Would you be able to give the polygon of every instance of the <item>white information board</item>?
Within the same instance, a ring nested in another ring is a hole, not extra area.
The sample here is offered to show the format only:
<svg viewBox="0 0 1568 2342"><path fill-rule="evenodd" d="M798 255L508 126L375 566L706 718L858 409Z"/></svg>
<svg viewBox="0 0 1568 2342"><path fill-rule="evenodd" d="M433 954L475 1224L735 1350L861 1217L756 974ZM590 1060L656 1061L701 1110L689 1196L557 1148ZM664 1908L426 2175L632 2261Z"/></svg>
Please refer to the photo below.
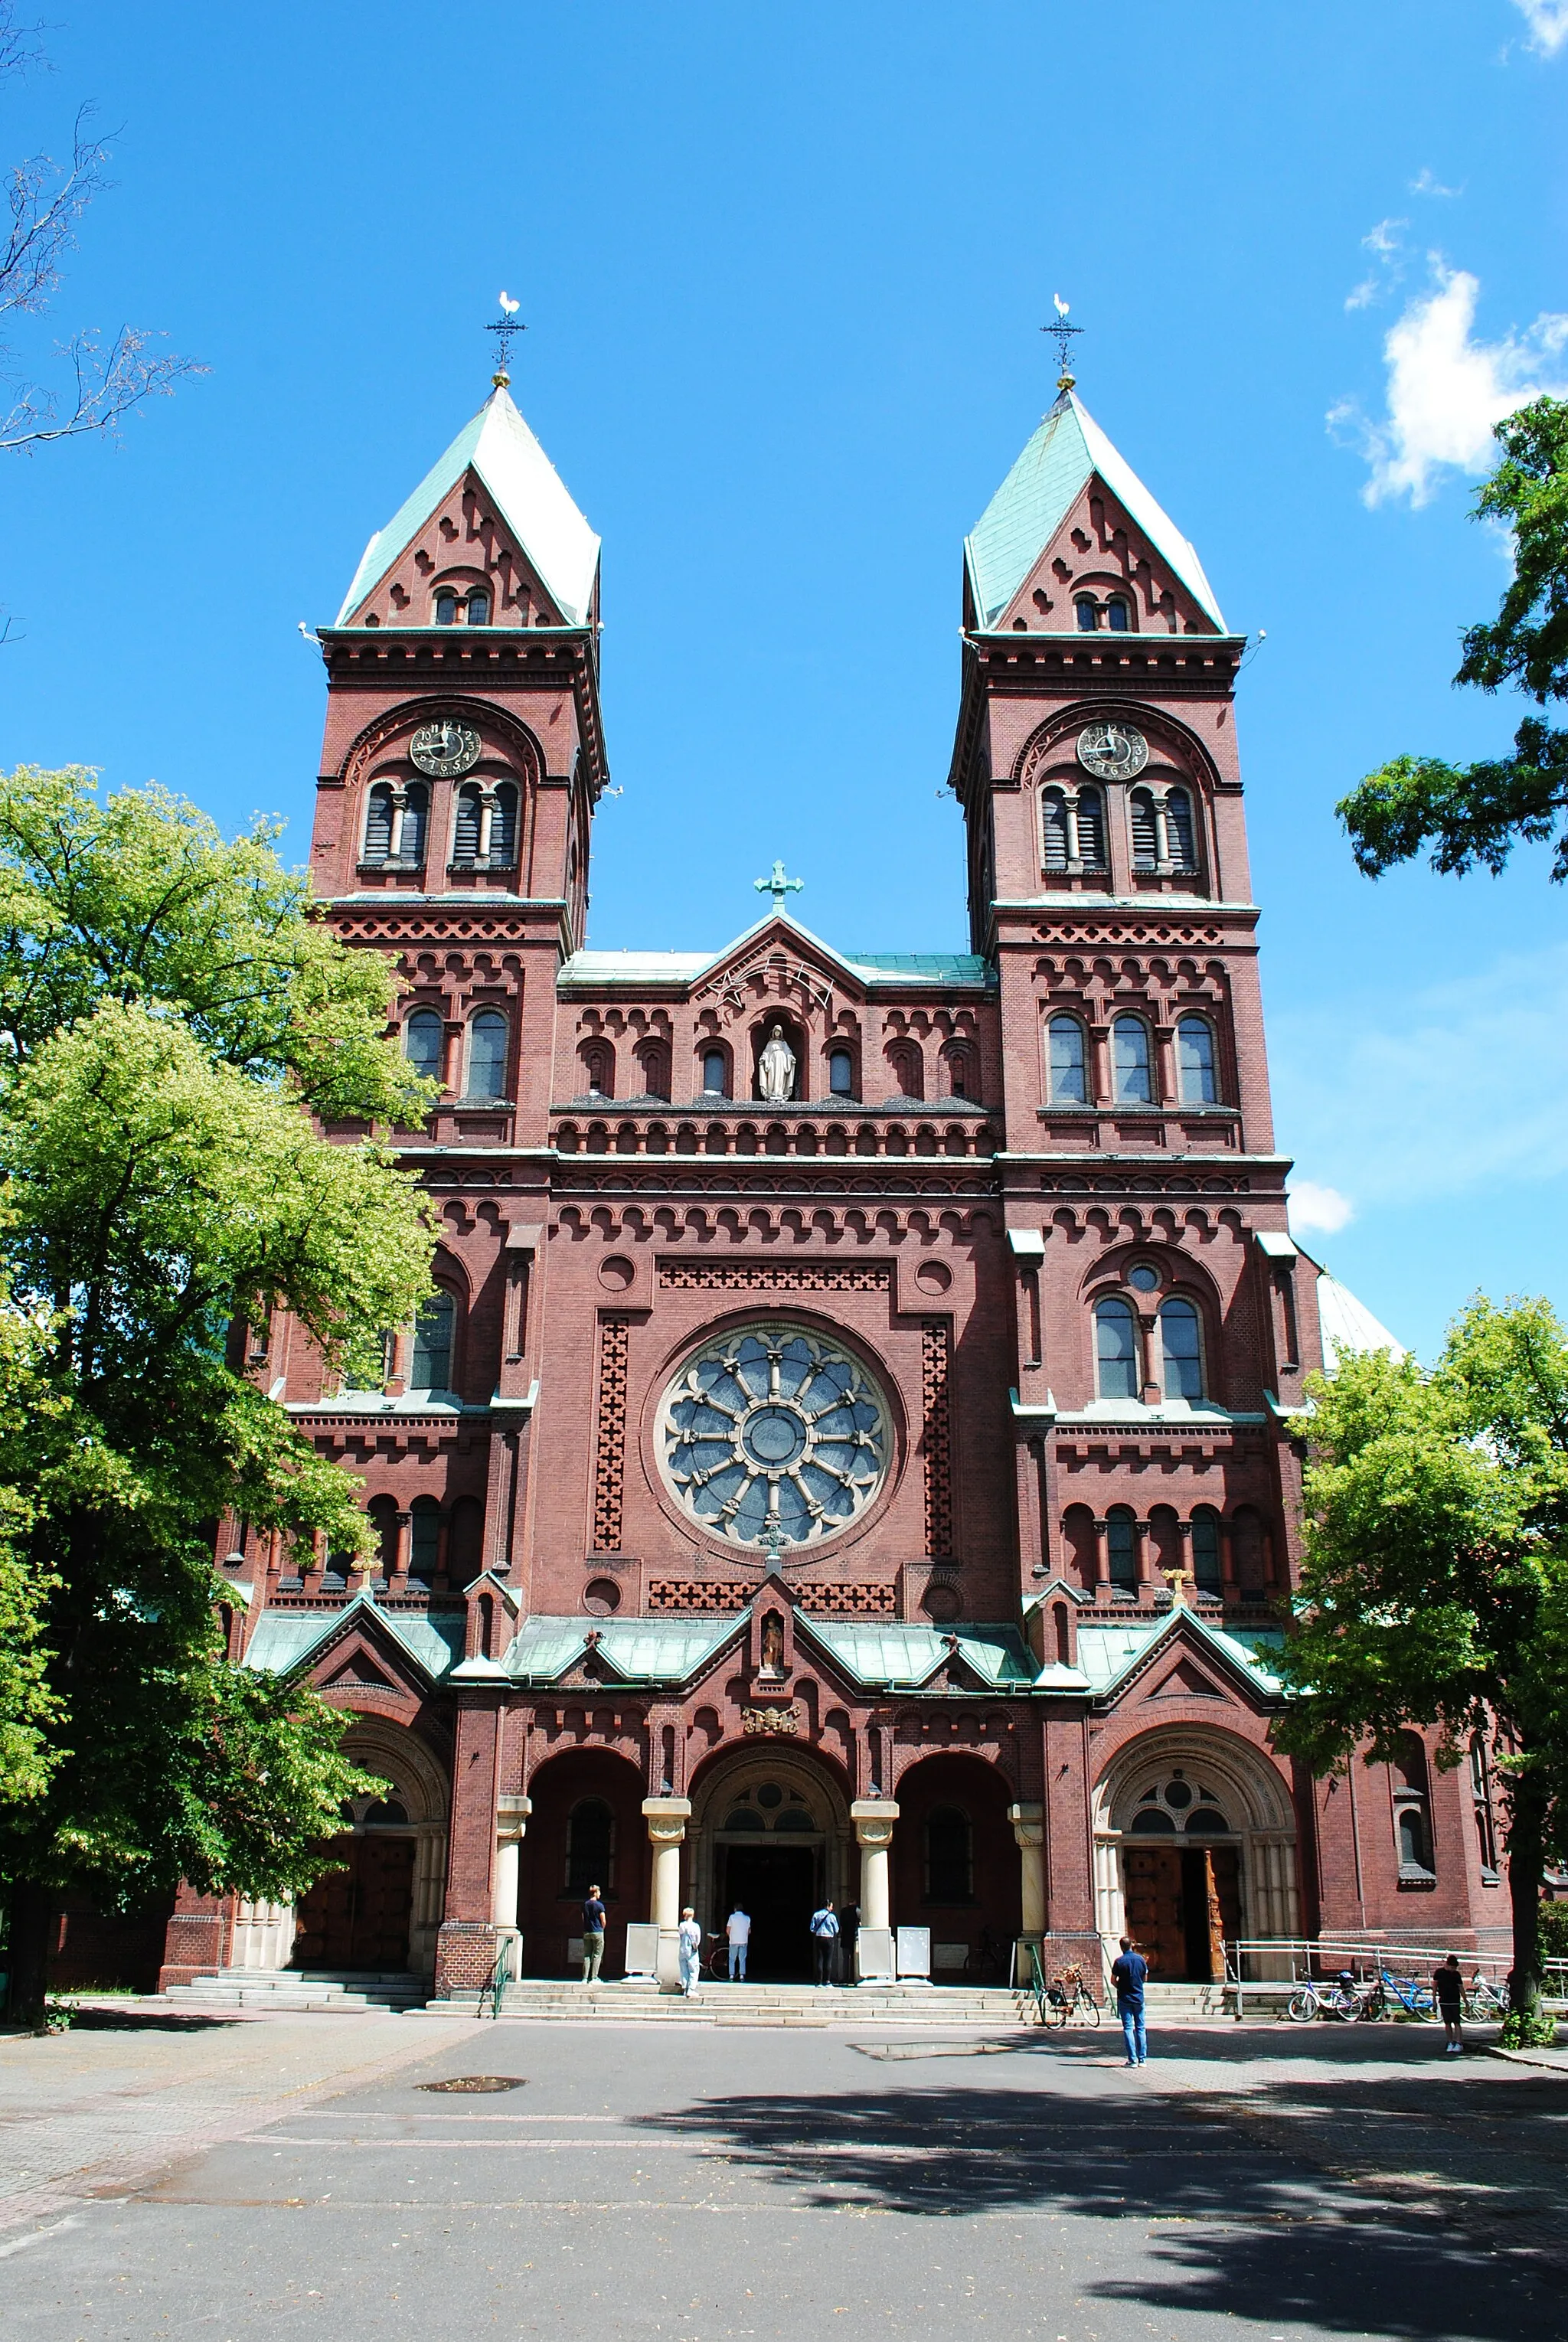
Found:
<svg viewBox="0 0 1568 2342"><path fill-rule="evenodd" d="M932 1939L930 1927L901 1927L896 1930L897 1976L930 1978L932 1971Z"/></svg>
<svg viewBox="0 0 1568 2342"><path fill-rule="evenodd" d="M884 1927L869 1927L863 1925L857 1931L855 1945L857 1974L859 1980L890 1982L894 1979L894 1947L892 1931Z"/></svg>
<svg viewBox="0 0 1568 2342"><path fill-rule="evenodd" d="M629 1923L626 1928L625 1975L627 1978L650 1979L656 1978L659 1930L654 1923Z"/></svg>

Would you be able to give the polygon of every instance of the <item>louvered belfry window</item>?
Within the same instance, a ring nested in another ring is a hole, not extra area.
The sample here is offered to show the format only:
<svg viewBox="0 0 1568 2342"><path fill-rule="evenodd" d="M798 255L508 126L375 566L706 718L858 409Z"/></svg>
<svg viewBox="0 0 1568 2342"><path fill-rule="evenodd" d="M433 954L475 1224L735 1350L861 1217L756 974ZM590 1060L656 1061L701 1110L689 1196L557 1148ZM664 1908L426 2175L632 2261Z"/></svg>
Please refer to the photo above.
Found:
<svg viewBox="0 0 1568 2342"><path fill-rule="evenodd" d="M481 801L479 787L471 784L459 791L456 805L454 836L454 860L459 863L472 861L479 855Z"/></svg>
<svg viewBox="0 0 1568 2342"><path fill-rule="evenodd" d="M1043 867L1049 872L1066 872L1070 860L1064 797L1060 790L1053 789L1045 792L1042 801L1043 836Z"/></svg>
<svg viewBox="0 0 1568 2342"><path fill-rule="evenodd" d="M1080 859L1086 869L1103 869L1105 865L1105 843L1104 801L1098 789L1085 788L1079 792L1077 813Z"/></svg>
<svg viewBox="0 0 1568 2342"><path fill-rule="evenodd" d="M1195 835L1191 800L1184 789L1172 788L1166 796L1166 826L1172 866L1178 871L1190 872L1196 869Z"/></svg>
<svg viewBox="0 0 1568 2342"><path fill-rule="evenodd" d="M515 859L517 829L517 790L512 783L501 782L495 789L488 858L492 866L508 867Z"/></svg>
<svg viewBox="0 0 1568 2342"><path fill-rule="evenodd" d="M1152 796L1147 790L1138 789L1132 793L1130 800L1130 815L1133 867L1139 872L1154 872L1158 860L1158 836Z"/></svg>
<svg viewBox="0 0 1568 2342"><path fill-rule="evenodd" d="M385 862L391 853L392 798L390 785L383 783L374 787L369 794L365 836L364 860L367 863Z"/></svg>

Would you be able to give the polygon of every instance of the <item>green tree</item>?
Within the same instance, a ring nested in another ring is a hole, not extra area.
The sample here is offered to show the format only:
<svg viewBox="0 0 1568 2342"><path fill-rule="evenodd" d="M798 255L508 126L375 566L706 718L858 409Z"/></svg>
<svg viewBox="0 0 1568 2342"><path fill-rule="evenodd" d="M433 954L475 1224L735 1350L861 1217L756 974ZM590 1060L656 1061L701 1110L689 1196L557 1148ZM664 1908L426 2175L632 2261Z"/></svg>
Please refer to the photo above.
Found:
<svg viewBox="0 0 1568 2342"><path fill-rule="evenodd" d="M356 1479L323 1459L241 1370L245 1328L286 1308L334 1367L411 1314L428 1287L432 1232L417 1186L371 1133L376 1123L417 1121L430 1096L386 1036L391 970L378 954L345 952L313 911L306 882L280 866L267 823L229 841L196 809L155 788L97 798L89 774L22 771L0 782L0 1316L17 1355L0 1350L0 1474L17 1510L0 1518L20 1563L10 1626L0 1557L0 1724L12 1670L15 1752L0 1732L0 1874L10 1882L17 2005L25 2016L41 2003L45 1935L54 1898L66 1886L127 1907L189 1879L201 1888L282 1897L318 1874L342 1798L365 1781L340 1755L341 1719L321 1701L229 1665L217 1629L212 1537L230 1505L257 1526L357 1554L372 1548Z"/></svg>
<svg viewBox="0 0 1568 2342"><path fill-rule="evenodd" d="M1518 727L1513 754L1457 766L1433 756L1398 756L1368 776L1337 806L1361 870L1374 877L1413 856L1431 841L1431 864L1438 872L1462 874L1479 864L1498 874L1517 841L1555 842L1552 878L1568 878L1568 731L1530 716ZM1503 523L1513 535L1514 571L1494 622L1468 628L1455 683L1492 692L1511 684L1543 708L1568 698L1568 402L1547 396L1534 401L1494 426L1503 454L1474 498L1473 516Z"/></svg>
<svg viewBox="0 0 1568 2342"><path fill-rule="evenodd" d="M1568 1336L1544 1300L1513 1300L1500 1308L1478 1296L1455 1322L1433 1372L1380 1352L1342 1358L1334 1379L1312 1378L1311 1454L1304 1486L1304 1554L1296 1620L1281 1664L1293 1696L1277 1728L1278 1743L1322 1774L1344 1770L1360 1751L1369 1762L1390 1757L1409 1725L1436 1727L1440 1767L1459 1765L1477 1735L1489 1746L1503 1787L1504 1832L1514 1936L1512 2010L1527 2030L1539 2020L1539 1891L1546 1856L1568 1849Z"/></svg>

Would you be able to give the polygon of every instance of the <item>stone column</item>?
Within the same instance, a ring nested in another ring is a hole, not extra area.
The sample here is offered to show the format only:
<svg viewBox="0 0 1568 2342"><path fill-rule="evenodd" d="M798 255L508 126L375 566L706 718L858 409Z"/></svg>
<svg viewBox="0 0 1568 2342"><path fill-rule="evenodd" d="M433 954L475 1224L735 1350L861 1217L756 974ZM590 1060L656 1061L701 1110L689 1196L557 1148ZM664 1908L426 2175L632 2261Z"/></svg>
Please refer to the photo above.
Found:
<svg viewBox="0 0 1568 2342"><path fill-rule="evenodd" d="M1046 1927L1046 1906L1044 1849L1044 1808L1043 1803L1028 1802L1013 1804L1007 1810L1020 1854L1021 1907L1021 1953L1024 1970L1013 1980L1020 1984L1029 1983L1026 1946L1032 1944L1040 1950Z"/></svg>
<svg viewBox="0 0 1568 2342"><path fill-rule="evenodd" d="M900 1808L895 1801L879 1798L856 1800L850 1808L861 1852L860 1931L891 1927L891 1904L889 1873L889 1847Z"/></svg>
<svg viewBox="0 0 1568 2342"><path fill-rule="evenodd" d="M514 1979L520 1973L522 1937L519 1924L520 1850L533 1803L527 1796L504 1795L498 1800L493 1897L493 1918L499 1938L496 1949L506 1948L508 1974Z"/></svg>
<svg viewBox="0 0 1568 2342"><path fill-rule="evenodd" d="M679 1985L678 1937L681 1904L681 1847L692 1810L690 1799L666 1797L644 1799L643 1808L654 1853L651 1918L658 1929L657 1975L662 1989L676 1990Z"/></svg>

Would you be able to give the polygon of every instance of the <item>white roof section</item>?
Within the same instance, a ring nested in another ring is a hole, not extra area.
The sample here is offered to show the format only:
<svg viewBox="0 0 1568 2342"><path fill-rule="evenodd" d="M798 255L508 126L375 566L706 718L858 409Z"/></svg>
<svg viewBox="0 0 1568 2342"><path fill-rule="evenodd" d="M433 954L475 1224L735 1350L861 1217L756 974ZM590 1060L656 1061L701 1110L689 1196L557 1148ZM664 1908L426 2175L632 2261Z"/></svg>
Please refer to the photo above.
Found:
<svg viewBox="0 0 1568 2342"><path fill-rule="evenodd" d="M944 987L987 986L992 981L989 966L981 955L944 953L860 954L839 951L783 909L770 910L718 952L578 951L564 961L557 976L558 985L595 986L647 984L691 985L738 954L772 927L783 928L789 938L817 952L865 984L928 985Z"/></svg>
<svg viewBox="0 0 1568 2342"><path fill-rule="evenodd" d="M1396 1364L1411 1354L1349 1289L1324 1268L1319 1267L1317 1299L1326 1373L1334 1373L1342 1354L1386 1350Z"/></svg>
<svg viewBox="0 0 1568 2342"><path fill-rule="evenodd" d="M1124 459L1073 392L1064 391L1042 421L964 545L980 628L988 629L1002 616L1093 475L1097 473L1149 541L1175 572L1221 633L1228 629L1195 549Z"/></svg>
<svg viewBox="0 0 1568 2342"><path fill-rule="evenodd" d="M341 626L405 549L469 468L475 472L547 591L571 626L588 623L601 545L504 387L497 387L390 521L369 542L335 623Z"/></svg>

